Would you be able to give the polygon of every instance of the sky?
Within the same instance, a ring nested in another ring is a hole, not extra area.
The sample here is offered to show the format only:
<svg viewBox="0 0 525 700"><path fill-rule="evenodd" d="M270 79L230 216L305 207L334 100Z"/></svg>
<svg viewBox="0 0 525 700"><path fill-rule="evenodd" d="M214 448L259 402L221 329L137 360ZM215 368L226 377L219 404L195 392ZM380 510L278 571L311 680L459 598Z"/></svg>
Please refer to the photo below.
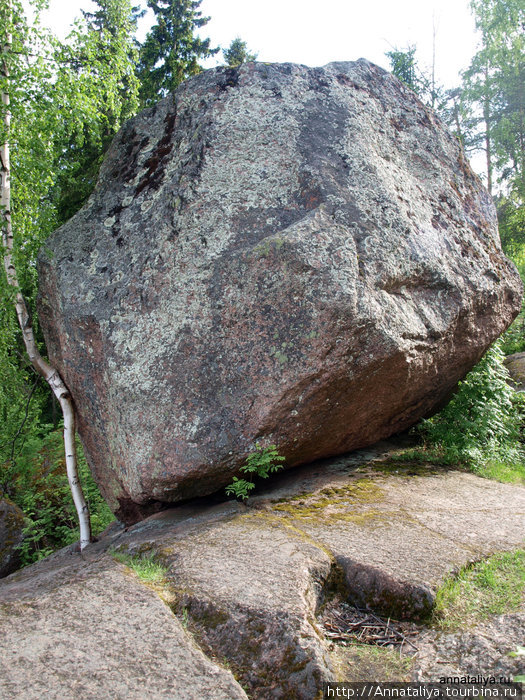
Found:
<svg viewBox="0 0 525 700"><path fill-rule="evenodd" d="M239 37L246 42L250 51L258 53L258 61L303 63L309 66L321 66L332 61L356 60L363 57L387 69L391 66L385 53L393 49L404 49L415 44L419 67L430 74L434 51L435 57L436 85L449 89L458 86L461 80L461 72L467 68L477 47L478 39L468 0L322 0L313 4L303 0L201 0L200 11L211 19L200 31L202 38L211 38L212 46L227 48L235 37ZM80 10L92 11L95 7L90 0L49 0L48 25L63 39L72 21L81 14ZM149 11L139 24L138 39L143 40L153 20L153 13ZM484 156L480 152L470 159L474 170L484 177ZM220 52L203 64L207 69L224 62ZM134 0L145 8L147 0Z"/></svg>
<svg viewBox="0 0 525 700"><path fill-rule="evenodd" d="M353 60L363 57L385 67L389 67L385 52L395 48L403 49L414 43L417 47L416 55L422 68L431 68L435 28L436 75L438 82L448 89L459 84L459 71L466 69L475 50L477 39L467 0L324 0L310 4L302 0L264 0L257 2L242 0L202 0L200 8L204 16L211 16L210 22L201 30L201 35L211 39L212 45L227 48L232 40L238 36L247 43L250 50L258 53L258 60L268 62L292 62L315 66L324 65L330 61ZM50 0L48 23L59 35L64 36L69 25L82 9L89 11L93 6L90 0ZM147 16L139 27L143 36L148 29L148 20ZM205 65L210 67L221 62L222 53Z"/></svg>

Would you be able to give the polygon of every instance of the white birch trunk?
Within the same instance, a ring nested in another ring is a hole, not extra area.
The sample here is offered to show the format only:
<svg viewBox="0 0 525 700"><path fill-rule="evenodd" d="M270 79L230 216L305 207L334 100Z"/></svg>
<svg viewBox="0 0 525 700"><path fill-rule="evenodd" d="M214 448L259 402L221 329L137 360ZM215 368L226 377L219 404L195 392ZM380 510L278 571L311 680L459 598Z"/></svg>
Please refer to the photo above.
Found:
<svg viewBox="0 0 525 700"><path fill-rule="evenodd" d="M17 315L27 353L34 368L48 383L61 406L64 420L64 440L67 474L72 495L78 515L80 528L80 550L84 549L91 541L91 527L88 507L83 494L78 477L75 441L75 415L72 400L68 390L57 371L43 359L38 350L26 304L20 289L16 272L13 262L13 236L11 216L10 161L9 136L11 121L9 92L6 88L1 94L5 140L0 146L0 223L4 248L4 262L8 283L16 290L15 303ZM9 78L9 70L7 59L12 43L11 35L7 35L6 43L2 46L0 70L7 86Z"/></svg>

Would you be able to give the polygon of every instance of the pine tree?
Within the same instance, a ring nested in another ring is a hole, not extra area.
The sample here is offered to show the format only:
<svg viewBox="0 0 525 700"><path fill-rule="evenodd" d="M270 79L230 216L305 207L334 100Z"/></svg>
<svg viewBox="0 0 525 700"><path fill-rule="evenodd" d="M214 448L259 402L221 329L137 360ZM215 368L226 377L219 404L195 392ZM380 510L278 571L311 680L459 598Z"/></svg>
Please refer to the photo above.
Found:
<svg viewBox="0 0 525 700"><path fill-rule="evenodd" d="M198 9L202 0L148 0L148 5L156 14L156 23L149 32L140 51L140 60L138 73L141 84L140 96L142 105L151 105L176 88L185 79L202 71L198 61L215 55L219 49L210 47L210 39L202 39L194 32L206 25L210 18L204 17Z"/></svg>
<svg viewBox="0 0 525 700"><path fill-rule="evenodd" d="M471 0L471 6L481 38L480 46L464 76L462 100L465 110L474 115L472 121L471 144L485 151L487 186L490 192L496 183L502 188L497 194L498 214L502 243L507 254L516 255L525 248L525 6L522 0Z"/></svg>
<svg viewBox="0 0 525 700"><path fill-rule="evenodd" d="M525 194L525 7L522 0L472 0L471 5L481 37L481 45L464 76L463 100L468 107L477 114L477 139L482 142L486 155L487 184L490 192L495 177Z"/></svg>

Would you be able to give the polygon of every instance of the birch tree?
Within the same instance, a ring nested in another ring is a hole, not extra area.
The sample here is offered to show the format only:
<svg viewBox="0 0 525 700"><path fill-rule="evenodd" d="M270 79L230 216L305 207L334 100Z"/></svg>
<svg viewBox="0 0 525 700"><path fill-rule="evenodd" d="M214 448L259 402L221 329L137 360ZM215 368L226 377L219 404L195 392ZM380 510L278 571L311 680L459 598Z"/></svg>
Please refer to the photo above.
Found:
<svg viewBox="0 0 525 700"><path fill-rule="evenodd" d="M74 407L65 383L43 355L34 308L37 287L36 254L48 235L80 206L93 188L103 152L123 121L136 111L138 104L138 82L135 74L137 49L134 40L134 15L129 0L97 0L101 12L77 22L65 43L60 43L38 24L38 14L46 5L46 0L31 0L31 9L36 14L29 25L20 0L1 0L0 7L0 222L5 279L0 282L2 319L10 319L0 334L0 375L10 381L26 374L18 352L18 344L6 305L9 300L15 309L25 350L35 372L46 380L62 409L67 473L80 525L80 545L82 550L91 540L89 513L79 485L76 464ZM6 400L29 383L23 380L9 392L1 391L0 408L6 413ZM12 463L5 476L9 480L17 472ZM25 420L39 413L34 409L28 414L27 403ZM5 490L6 479L0 479L0 493ZM5 443L6 431L1 429L0 443ZM20 420L20 407L13 413ZM33 391L25 390L29 400Z"/></svg>
<svg viewBox="0 0 525 700"><path fill-rule="evenodd" d="M77 465L75 439L75 414L70 394L58 372L40 354L34 335L31 318L20 286L14 261L14 240L11 209L11 170L10 143L12 135L11 116L11 99L12 67L19 56L24 56L24 46L20 41L20 35L28 37L28 30L24 26L22 9L16 0L7 0L2 7L2 35L0 76L1 80L2 128L2 136L0 146L0 204L4 265L8 284L13 288L16 313L29 359L36 372L45 379L59 403L62 410L64 421L64 441L67 473L73 499L78 514L80 529L80 550L84 549L91 541L91 530L88 507L79 482ZM26 60L30 62L31 56L25 55Z"/></svg>

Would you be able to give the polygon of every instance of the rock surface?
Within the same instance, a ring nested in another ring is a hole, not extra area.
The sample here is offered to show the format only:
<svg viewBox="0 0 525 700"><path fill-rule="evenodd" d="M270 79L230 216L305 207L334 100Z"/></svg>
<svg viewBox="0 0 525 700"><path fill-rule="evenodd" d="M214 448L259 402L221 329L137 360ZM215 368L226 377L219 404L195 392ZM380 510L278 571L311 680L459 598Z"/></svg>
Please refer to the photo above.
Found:
<svg viewBox="0 0 525 700"><path fill-rule="evenodd" d="M0 499L0 578L5 577L17 569L20 565L20 557L18 547L22 543L23 539L24 516L21 510L13 503L6 499Z"/></svg>
<svg viewBox="0 0 525 700"><path fill-rule="evenodd" d="M505 358L504 363L512 380L512 386L518 391L525 392L525 352L511 354Z"/></svg>
<svg viewBox="0 0 525 700"><path fill-rule="evenodd" d="M39 257L40 296L39 311L49 353L73 394L79 417L79 428L91 468L109 504L122 520L131 523L170 503L213 492L229 483L257 442L276 445L291 466L346 452L405 429L436 408L520 310L520 277L501 252L493 203L465 160L457 142L409 89L378 67L362 60L316 68L293 65L246 64L237 69L216 68L187 81L172 95L124 125L108 153L94 194L84 208L49 240Z"/></svg>
<svg viewBox="0 0 525 700"><path fill-rule="evenodd" d="M105 556L88 562L71 561L66 565L39 575L37 589L13 596L8 588L0 606L0 697L28 700L43 698L66 700L82 697L91 700L109 697L119 700L153 698L169 698L173 700L240 700L247 696L228 670L221 668L206 657L155 592L142 584L122 565Z"/></svg>
<svg viewBox="0 0 525 700"><path fill-rule="evenodd" d="M341 599L371 606L377 613L419 616L432 604L437 587L452 570L495 551L522 547L525 521L525 487L491 482L467 473L430 468L414 475L411 467L367 460L380 457L383 447L312 465L282 475L247 507L234 501L218 504L195 502L165 511L127 529L118 524L81 555L66 550L0 581L0 696L21 698L142 698L234 698L315 700L324 681L355 680L356 661L347 655L342 664L341 648L333 650L319 621L325 604ZM456 676L475 671L515 671L517 662L506 655L521 643L525 613L513 613L506 629L503 619L494 621L494 641L484 646L491 652L484 660L476 630L439 637L431 631L423 633L420 652L400 678L390 674L389 680L401 680L409 672L429 679L445 660ZM154 592L109 556L112 549L138 555L153 552L166 568L165 606ZM368 593L358 583L364 574L371 587ZM233 673L244 692L221 665Z"/></svg>
<svg viewBox="0 0 525 700"><path fill-rule="evenodd" d="M496 616L492 619L475 627L454 632L438 632L431 630L424 632L418 641L419 651L417 658L417 666L414 676L418 681L429 682L438 682L441 677L460 677L466 675L473 676L481 672L486 676L510 679L520 675L525 675L525 656L514 654L525 640L525 600L521 610L517 613Z"/></svg>

